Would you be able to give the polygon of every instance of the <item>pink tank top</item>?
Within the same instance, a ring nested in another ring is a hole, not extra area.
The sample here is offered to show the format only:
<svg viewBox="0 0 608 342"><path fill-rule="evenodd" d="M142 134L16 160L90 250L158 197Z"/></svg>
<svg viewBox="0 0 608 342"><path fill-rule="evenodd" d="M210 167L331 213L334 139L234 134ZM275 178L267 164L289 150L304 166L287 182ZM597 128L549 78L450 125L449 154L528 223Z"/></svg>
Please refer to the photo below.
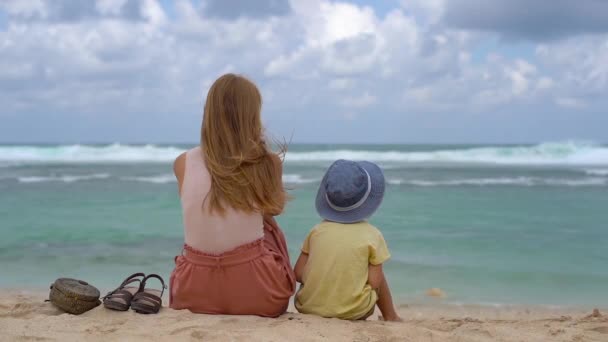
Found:
<svg viewBox="0 0 608 342"><path fill-rule="evenodd" d="M186 244L200 251L211 254L220 254L234 249L242 245L260 239L264 236L263 225L263 216L259 213L247 213L227 207L223 215L209 211L207 201L203 209L203 202L210 190L211 182L211 177L206 167L200 146L188 151L186 155L186 166L180 195L182 208L185 240Z"/></svg>

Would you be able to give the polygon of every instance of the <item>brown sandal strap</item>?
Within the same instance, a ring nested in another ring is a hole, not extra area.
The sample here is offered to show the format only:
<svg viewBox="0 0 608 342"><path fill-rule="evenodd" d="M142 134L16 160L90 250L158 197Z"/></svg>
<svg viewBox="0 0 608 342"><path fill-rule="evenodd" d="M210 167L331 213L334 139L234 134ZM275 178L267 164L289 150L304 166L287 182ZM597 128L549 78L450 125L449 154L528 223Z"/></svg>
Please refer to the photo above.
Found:
<svg viewBox="0 0 608 342"><path fill-rule="evenodd" d="M158 313L158 312L162 306L162 299L156 295L150 293L144 292L138 292L134 297L131 303L131 308L139 313L149 314L154 313Z"/></svg>
<svg viewBox="0 0 608 342"><path fill-rule="evenodd" d="M149 274L142 280L140 289L140 293L143 293L147 281L151 278L155 278L159 280L162 286L160 297L162 297L163 294L165 289L167 289L167 287L162 277L156 274Z"/></svg>
<svg viewBox="0 0 608 342"><path fill-rule="evenodd" d="M136 278L141 277L145 278L146 277L144 273L138 272L140 273L135 273L128 277L123 281L119 287L120 288L122 288L126 286L126 285L134 282L137 281L141 283L143 281L139 279Z"/></svg>
<svg viewBox="0 0 608 342"><path fill-rule="evenodd" d="M150 293L144 292L139 292L134 296L133 301L134 302L135 302L142 300L146 300L154 302L152 303L157 303L162 306L162 298L156 295Z"/></svg>
<svg viewBox="0 0 608 342"><path fill-rule="evenodd" d="M152 306L146 304L140 303L133 303L131 306L132 309L138 313L147 314L154 314L159 312L161 307L160 305L156 305Z"/></svg>
<svg viewBox="0 0 608 342"><path fill-rule="evenodd" d="M115 294L122 290L126 287L126 285L137 282L139 283L138 288L139 292L140 291L144 288L141 286L144 280L138 279L136 278L140 277L144 277L145 280L145 274L141 273L135 273L125 279L120 285L120 286L113 290L107 293L103 298L103 300L105 300Z"/></svg>
<svg viewBox="0 0 608 342"><path fill-rule="evenodd" d="M110 298L121 298L127 300L131 299L134 296L130 291L123 289L118 291L117 291L110 295Z"/></svg>

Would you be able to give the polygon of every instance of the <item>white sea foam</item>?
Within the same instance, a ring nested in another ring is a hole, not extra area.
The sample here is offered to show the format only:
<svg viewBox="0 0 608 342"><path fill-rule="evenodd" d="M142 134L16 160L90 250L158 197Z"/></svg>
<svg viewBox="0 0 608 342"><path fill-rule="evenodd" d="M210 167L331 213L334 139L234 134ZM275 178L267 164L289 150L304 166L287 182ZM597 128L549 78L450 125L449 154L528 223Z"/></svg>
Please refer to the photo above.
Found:
<svg viewBox="0 0 608 342"><path fill-rule="evenodd" d="M30 176L18 177L17 180L22 183L29 183L52 182L60 182L69 183L88 180L106 179L110 177L110 175L105 173L99 173L101 174L77 175L69 175L47 176Z"/></svg>
<svg viewBox="0 0 608 342"><path fill-rule="evenodd" d="M127 181L143 182L148 183L161 184L172 183L176 182L176 177L172 174L161 174L163 175L149 176L143 176L125 177L121 177L120 180Z"/></svg>
<svg viewBox="0 0 608 342"><path fill-rule="evenodd" d="M284 174L282 178L282 179L284 183L293 184L302 184L313 183L317 181L316 179L304 178L300 175L298 174Z"/></svg>
<svg viewBox="0 0 608 342"><path fill-rule="evenodd" d="M508 165L578 165L601 166L608 165L608 147L589 143L564 142L566 143L545 143L533 146L485 147L462 149L457 148L431 151L385 151L351 150L346 149L325 151L308 151L288 152L285 159L288 163L329 162L339 159L366 160L383 163L416 163L465 164L470 163ZM131 163L153 162L168 163L183 152L182 148L170 146L140 145L128 145L114 144L103 146L73 145L55 146L0 146L0 163Z"/></svg>
<svg viewBox="0 0 608 342"><path fill-rule="evenodd" d="M497 186L501 185L524 186L570 186L574 187L593 186L603 186L608 185L608 180L603 178L560 179L552 178L517 177L511 178L504 177L500 178L488 178L466 179L431 180L424 180L414 179L410 180L398 179L388 179L387 183L394 185L406 185L426 187L453 186Z"/></svg>
<svg viewBox="0 0 608 342"><path fill-rule="evenodd" d="M608 180L601 178L585 178L581 179L545 179L543 183L547 185L564 186L570 186L574 187L583 186L603 186L608 184Z"/></svg>
<svg viewBox="0 0 608 342"><path fill-rule="evenodd" d="M289 152L286 157L286 162L332 161L337 159L368 160L378 162L416 163L460 163L464 164L469 163L508 165L608 165L608 147L592 144L568 142L564 143L548 143L532 146L506 147L482 147L476 148L412 152L396 151L366 151L342 150L307 152Z"/></svg>
<svg viewBox="0 0 608 342"><path fill-rule="evenodd" d="M160 147L153 145L143 145L139 146L131 145L112 144L104 146L76 145L50 146L0 146L0 162L27 163L126 163L149 162L169 162L175 159L184 150L174 147Z"/></svg>
<svg viewBox="0 0 608 342"><path fill-rule="evenodd" d="M589 175L600 176L608 176L608 169L588 169L584 171L586 172L585 173Z"/></svg>
<svg viewBox="0 0 608 342"><path fill-rule="evenodd" d="M121 177L120 180L127 181L143 182L150 183L161 184L172 183L176 182L176 177L172 174L161 174L163 175L149 176L139 176L125 177ZM304 178L298 174L284 174L283 177L283 182L291 184L301 184L312 183L316 181L315 179L310 179Z"/></svg>
<svg viewBox="0 0 608 342"><path fill-rule="evenodd" d="M435 186L458 186L469 185L476 186L499 185L515 185L530 186L534 185L533 179L526 177L518 177L514 178L489 178L467 179L432 180L424 180L414 179L410 180L396 179L389 179L387 183L395 185L399 185L403 184L417 186L426 186L430 187Z"/></svg>

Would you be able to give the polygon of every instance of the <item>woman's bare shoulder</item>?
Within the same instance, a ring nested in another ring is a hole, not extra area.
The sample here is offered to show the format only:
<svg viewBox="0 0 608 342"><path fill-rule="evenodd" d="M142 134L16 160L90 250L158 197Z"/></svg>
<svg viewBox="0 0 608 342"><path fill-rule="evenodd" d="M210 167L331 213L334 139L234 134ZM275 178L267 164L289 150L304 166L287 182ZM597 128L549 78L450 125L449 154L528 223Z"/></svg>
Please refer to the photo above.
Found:
<svg viewBox="0 0 608 342"><path fill-rule="evenodd" d="M178 179L182 179L185 171L186 159L187 152L184 152L178 156L175 160L173 165L173 169L175 174Z"/></svg>
<svg viewBox="0 0 608 342"><path fill-rule="evenodd" d="M178 156L175 160L173 166L174 173L176 177L178 185L178 192L181 197L181 190L185 172L186 164L186 160L187 152L184 152Z"/></svg>

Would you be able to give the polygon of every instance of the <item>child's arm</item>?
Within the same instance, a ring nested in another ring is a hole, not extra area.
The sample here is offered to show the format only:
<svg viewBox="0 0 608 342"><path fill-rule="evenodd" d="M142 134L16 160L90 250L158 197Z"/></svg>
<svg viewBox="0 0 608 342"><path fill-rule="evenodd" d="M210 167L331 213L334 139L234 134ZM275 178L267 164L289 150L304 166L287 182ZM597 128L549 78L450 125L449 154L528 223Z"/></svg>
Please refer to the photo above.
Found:
<svg viewBox="0 0 608 342"><path fill-rule="evenodd" d="M295 265L294 270L297 282L298 282L302 283L302 279L304 268L308 260L308 254L303 252L302 251Z"/></svg>
<svg viewBox="0 0 608 342"><path fill-rule="evenodd" d="M369 264L368 269L368 284L375 290L379 289L382 284L384 277L383 271L382 264L376 265Z"/></svg>
<svg viewBox="0 0 608 342"><path fill-rule="evenodd" d="M368 282L373 289L377 292L378 296L377 304L385 321L402 321L402 320L397 313L393 304L392 297L387 281L383 272L382 264L375 265L369 264L368 275Z"/></svg>
<svg viewBox="0 0 608 342"><path fill-rule="evenodd" d="M386 278L383 271L383 263L390 258L390 254L384 238L380 232L374 228L375 238L370 241L370 250L368 269L368 283L376 292L378 296L377 304L383 316L384 320L389 321L403 321L398 315L393 304L392 297Z"/></svg>

